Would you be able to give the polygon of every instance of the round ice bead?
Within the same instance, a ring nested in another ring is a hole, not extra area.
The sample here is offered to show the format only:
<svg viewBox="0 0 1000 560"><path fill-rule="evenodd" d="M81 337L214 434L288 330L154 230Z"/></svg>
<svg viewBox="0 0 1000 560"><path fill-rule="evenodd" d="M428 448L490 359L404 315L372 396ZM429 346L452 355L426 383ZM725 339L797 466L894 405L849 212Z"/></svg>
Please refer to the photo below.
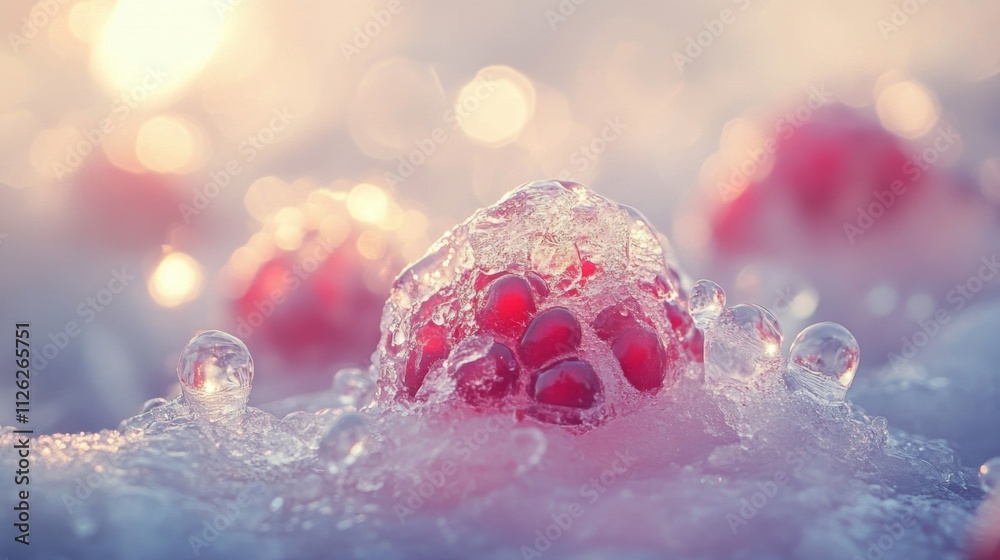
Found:
<svg viewBox="0 0 1000 560"><path fill-rule="evenodd" d="M822 401L833 403L843 403L858 366L860 351L858 344L853 335L844 327L836 323L822 322L808 327L801 332L791 344L788 369L791 386L804 389Z"/></svg>
<svg viewBox="0 0 1000 560"><path fill-rule="evenodd" d="M357 368L344 368L335 373L332 385L335 405L342 408L351 407L359 409L370 403L375 391L375 381L368 370Z"/></svg>
<svg viewBox="0 0 1000 560"><path fill-rule="evenodd" d="M781 361L780 350L783 337L780 325L773 315L765 308L752 304L740 304L724 309L706 335L705 358L706 376L719 381L736 380L740 383L765 371L772 370Z"/></svg>
<svg viewBox="0 0 1000 560"><path fill-rule="evenodd" d="M246 347L239 339L220 331L211 330L200 333L190 340L182 352L178 362L177 371L183 394L187 403L210 406L221 410L233 407L240 409L244 408L249 397L253 374L253 361Z"/></svg>
<svg viewBox="0 0 1000 560"><path fill-rule="evenodd" d="M1000 457L995 457L985 462L979 469L979 478L982 489L987 492L998 492L1000 488Z"/></svg>
<svg viewBox="0 0 1000 560"><path fill-rule="evenodd" d="M753 304L739 304L726 309L720 314L719 321L726 326L735 329L736 333L740 334L757 345L769 355L778 355L783 338L783 333L777 320L766 308Z"/></svg>
<svg viewBox="0 0 1000 560"><path fill-rule="evenodd" d="M688 309L697 326L703 330L714 322L725 307L726 296L724 290L715 282L705 279L701 279L694 284L690 291L688 301Z"/></svg>
<svg viewBox="0 0 1000 560"><path fill-rule="evenodd" d="M329 473L335 474L354 463L364 450L369 431L369 421L362 413L348 412L343 414L334 422L323 436L319 444L318 457Z"/></svg>

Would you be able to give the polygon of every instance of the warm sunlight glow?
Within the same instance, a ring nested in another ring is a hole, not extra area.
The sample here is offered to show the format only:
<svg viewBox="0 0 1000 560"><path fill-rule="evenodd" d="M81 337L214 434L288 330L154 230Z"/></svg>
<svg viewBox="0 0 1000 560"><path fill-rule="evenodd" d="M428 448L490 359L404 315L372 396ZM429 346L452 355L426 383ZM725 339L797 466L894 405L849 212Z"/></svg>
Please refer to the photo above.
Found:
<svg viewBox="0 0 1000 560"><path fill-rule="evenodd" d="M917 138L929 132L937 122L939 111L932 94L926 87L915 81L904 81L886 87L878 96L876 105L879 118L884 127L903 138Z"/></svg>
<svg viewBox="0 0 1000 560"><path fill-rule="evenodd" d="M97 80L111 92L125 96L137 104L148 98L160 98L180 89L198 75L213 57L221 41L223 30L223 19L210 2L199 0L172 0L168 2L153 0L120 0L108 18L92 53L91 66Z"/></svg>
<svg viewBox="0 0 1000 560"><path fill-rule="evenodd" d="M200 293L202 285L202 274L200 264L187 254L174 252L165 256L157 266L149 280L148 287L149 292L156 303L164 307L175 307L192 300Z"/></svg>
<svg viewBox="0 0 1000 560"><path fill-rule="evenodd" d="M535 90L530 80L519 72L507 66L494 66L481 69L475 77L461 89L454 106L455 116L460 127L468 137L480 143L496 147L504 145L516 140L533 115L535 100Z"/></svg>
<svg viewBox="0 0 1000 560"><path fill-rule="evenodd" d="M351 216L360 221L371 223L381 222L385 217L389 206L389 199L386 193L377 186L367 183L360 183L350 193L347 200L347 206Z"/></svg>

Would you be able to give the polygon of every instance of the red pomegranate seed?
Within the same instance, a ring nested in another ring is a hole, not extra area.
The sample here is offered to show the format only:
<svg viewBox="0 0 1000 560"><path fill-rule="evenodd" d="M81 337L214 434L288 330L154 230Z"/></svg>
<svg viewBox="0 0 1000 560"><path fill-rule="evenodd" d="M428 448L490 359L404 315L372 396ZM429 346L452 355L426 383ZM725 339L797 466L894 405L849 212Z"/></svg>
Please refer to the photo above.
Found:
<svg viewBox="0 0 1000 560"><path fill-rule="evenodd" d="M585 362L578 360L568 360L559 363L541 372L536 378L533 389L533 396L539 403L579 408L590 408L595 403L597 394L600 388L598 377L591 366Z"/></svg>
<svg viewBox="0 0 1000 560"><path fill-rule="evenodd" d="M619 363L626 378L632 386L641 391L649 391L658 389L662 386L665 375L666 352L658 337L653 331L643 328L636 328L619 333L612 344L612 351Z"/></svg>
<svg viewBox="0 0 1000 560"><path fill-rule="evenodd" d="M519 337L524 326L535 312L536 308L530 286L524 278L514 275L506 275L496 280L488 286L483 304L477 316L480 327L488 331L513 337Z"/></svg>
<svg viewBox="0 0 1000 560"><path fill-rule="evenodd" d="M456 386L458 392L469 404L480 404L499 399L508 394L519 372L519 367L513 352L503 344L494 344L484 357L465 364L458 368Z"/></svg>
<svg viewBox="0 0 1000 560"><path fill-rule="evenodd" d="M418 348L410 352L402 382L410 397L415 396L428 372L439 361L447 357L448 353L447 337L444 328L434 323L428 323L419 329L417 333Z"/></svg>
<svg viewBox="0 0 1000 560"><path fill-rule="evenodd" d="M543 312L536 316L529 325L520 343L521 354L526 364L537 366L541 365L550 360L575 349L579 346L581 339L581 327L574 314L564 307L554 307Z"/></svg>
<svg viewBox="0 0 1000 560"><path fill-rule="evenodd" d="M600 312L593 322L592 325L597 335L601 340L608 341L615 337L619 333L631 329L640 327L640 323L631 301L625 301L609 307Z"/></svg>

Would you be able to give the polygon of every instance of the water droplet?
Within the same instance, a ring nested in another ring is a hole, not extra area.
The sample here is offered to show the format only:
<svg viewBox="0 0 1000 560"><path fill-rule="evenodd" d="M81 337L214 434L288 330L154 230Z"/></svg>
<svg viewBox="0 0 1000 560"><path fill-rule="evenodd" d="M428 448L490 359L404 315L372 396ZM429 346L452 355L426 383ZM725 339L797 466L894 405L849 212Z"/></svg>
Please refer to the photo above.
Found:
<svg viewBox="0 0 1000 560"><path fill-rule="evenodd" d="M791 346L788 368L788 384L795 389L802 388L822 402L835 404L844 402L847 391L851 385L858 366L860 351L858 343L852 334L844 327L836 323L824 322L809 326L796 337Z"/></svg>
<svg viewBox="0 0 1000 560"><path fill-rule="evenodd" d="M742 384L745 380L772 369L781 361L780 350L783 336L780 325L771 313L764 308L753 304L740 304L724 309L711 329L707 330L705 356L706 376L714 380L722 381L735 380Z"/></svg>
<svg viewBox="0 0 1000 560"><path fill-rule="evenodd" d="M706 279L700 279L691 288L688 300L689 311L698 327L704 330L714 322L724 309L726 298L725 292L717 283Z"/></svg>
<svg viewBox="0 0 1000 560"><path fill-rule="evenodd" d="M320 442L318 453L318 457L325 465L329 473L336 474L352 464L364 453L369 431L369 422L363 414L352 412L347 412L339 417L337 421L331 426Z"/></svg>
<svg viewBox="0 0 1000 560"><path fill-rule="evenodd" d="M372 375L369 371L358 368L346 368L338 371L334 376L332 387L335 405L342 408L350 407L360 409L369 404L374 396L375 388L375 382Z"/></svg>
<svg viewBox="0 0 1000 560"><path fill-rule="evenodd" d="M177 371L185 400L188 404L213 412L227 413L244 410L249 397L253 374L253 361L246 347L239 339L220 331L210 330L201 333L191 339L182 352L178 362Z"/></svg>
<svg viewBox="0 0 1000 560"><path fill-rule="evenodd" d="M995 457L985 462L979 469L979 478L982 489L987 492L1000 492L1000 457Z"/></svg>

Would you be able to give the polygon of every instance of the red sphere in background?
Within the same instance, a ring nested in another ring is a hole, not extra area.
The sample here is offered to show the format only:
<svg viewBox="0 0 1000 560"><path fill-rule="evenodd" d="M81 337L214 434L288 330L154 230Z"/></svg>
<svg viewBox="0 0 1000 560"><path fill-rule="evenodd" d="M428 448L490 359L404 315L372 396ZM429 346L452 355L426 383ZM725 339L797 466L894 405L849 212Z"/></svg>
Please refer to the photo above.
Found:
<svg viewBox="0 0 1000 560"><path fill-rule="evenodd" d="M752 177L741 192L718 208L712 220L713 243L723 253L764 252L772 249L779 235L803 235L816 242L844 239L844 223L853 223L859 209L874 203L884 208L884 214L873 220L872 227L889 227L892 217L908 204L918 191L925 188L925 174L911 149L902 140L862 113L842 106L821 108L799 128L783 127L773 142L773 154L763 152L763 166L774 165L763 178ZM793 226L794 231L776 232L772 228L782 221ZM781 220L774 214L776 208L785 214ZM729 185L735 191L741 185Z"/></svg>
<svg viewBox="0 0 1000 560"><path fill-rule="evenodd" d="M830 104L805 114L789 113L763 126L763 139L753 125L738 123L731 138L758 138L749 150L725 142L706 170L713 179L695 203L678 215L678 244L696 264L697 275L718 281L735 301L754 301L773 311L784 327L792 331L805 327L817 315L849 326L872 358L900 352L901 337L913 335L914 325L948 304L946 294L979 268L982 255L991 254L998 225L994 211L954 165L962 160L963 142L957 130L941 121L919 138L905 140L884 128L871 110ZM707 229L696 217L708 214Z"/></svg>
<svg viewBox="0 0 1000 560"><path fill-rule="evenodd" d="M274 356L295 372L329 371L330 366L366 363L377 346L381 314L392 280L407 262L418 256L426 248L425 223L419 213L402 209L382 190L376 200L353 201L347 193L319 189L310 193L304 203L279 208L268 215L260 231L232 255L227 272L242 288L232 302L236 334L245 341L255 357ZM364 185L370 194L377 187Z"/></svg>

